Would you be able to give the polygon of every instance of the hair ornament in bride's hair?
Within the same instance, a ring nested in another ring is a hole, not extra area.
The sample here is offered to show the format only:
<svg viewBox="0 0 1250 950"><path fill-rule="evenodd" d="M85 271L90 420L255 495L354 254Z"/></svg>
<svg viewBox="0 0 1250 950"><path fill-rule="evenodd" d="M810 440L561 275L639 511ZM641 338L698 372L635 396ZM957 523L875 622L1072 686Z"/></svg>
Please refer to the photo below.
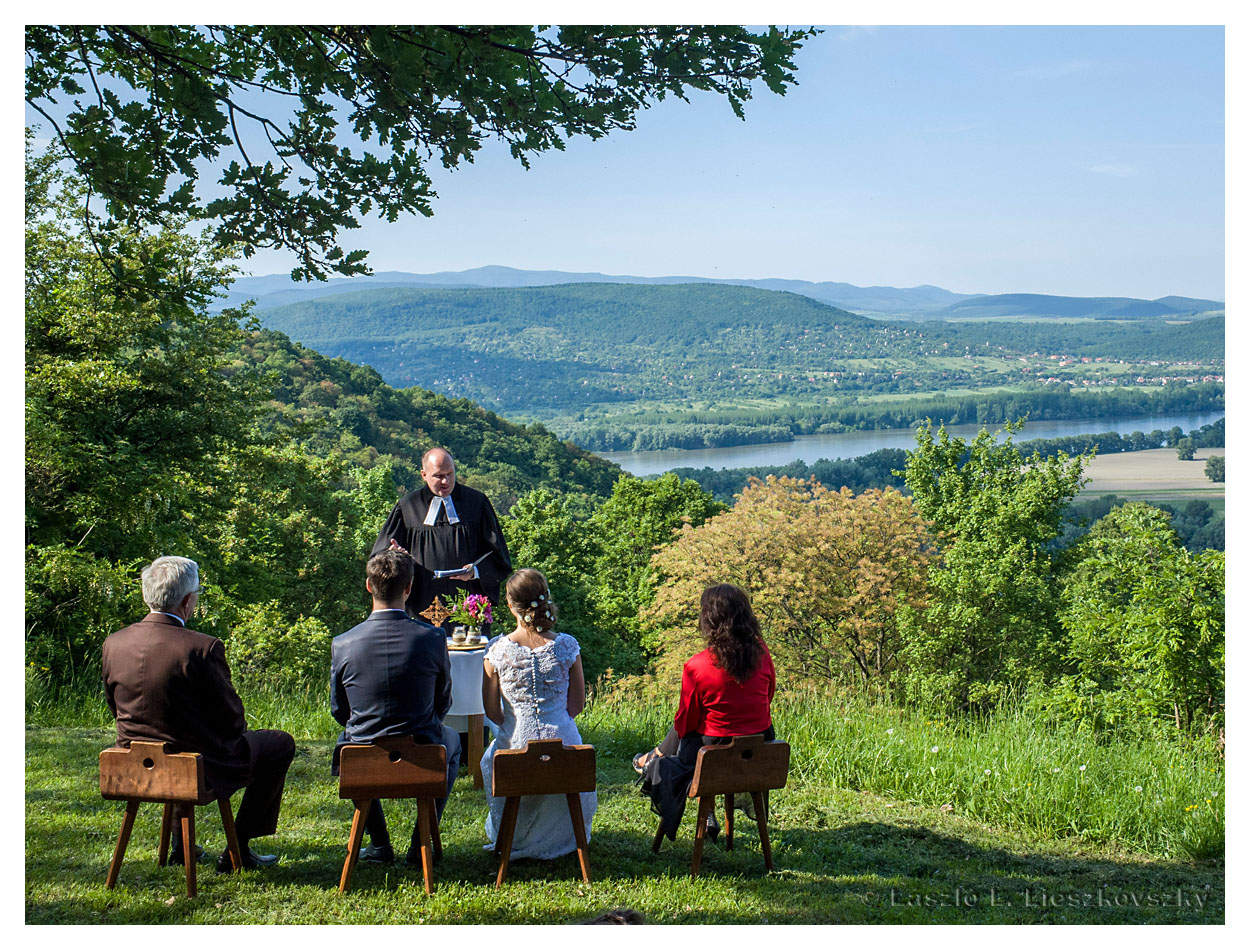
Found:
<svg viewBox="0 0 1250 950"><path fill-rule="evenodd" d="M528 624L532 622L533 618L533 614L529 613L523 615L524 622Z"/></svg>
<svg viewBox="0 0 1250 950"><path fill-rule="evenodd" d="M530 603L530 607L536 608L538 606L538 602L536 601L531 601Z"/></svg>
<svg viewBox="0 0 1250 950"><path fill-rule="evenodd" d="M545 601L546 599L545 595L541 594L539 595L538 596L538 600L541 601Z"/></svg>

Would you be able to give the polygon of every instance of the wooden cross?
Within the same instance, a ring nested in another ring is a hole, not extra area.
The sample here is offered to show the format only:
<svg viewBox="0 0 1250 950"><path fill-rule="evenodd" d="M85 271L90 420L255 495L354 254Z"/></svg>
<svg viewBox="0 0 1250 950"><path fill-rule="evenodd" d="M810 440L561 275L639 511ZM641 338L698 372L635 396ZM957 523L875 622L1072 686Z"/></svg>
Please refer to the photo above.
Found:
<svg viewBox="0 0 1250 950"><path fill-rule="evenodd" d="M448 610L441 602L437 594L430 606L418 614L436 626L440 626L448 617L452 615L452 611Z"/></svg>

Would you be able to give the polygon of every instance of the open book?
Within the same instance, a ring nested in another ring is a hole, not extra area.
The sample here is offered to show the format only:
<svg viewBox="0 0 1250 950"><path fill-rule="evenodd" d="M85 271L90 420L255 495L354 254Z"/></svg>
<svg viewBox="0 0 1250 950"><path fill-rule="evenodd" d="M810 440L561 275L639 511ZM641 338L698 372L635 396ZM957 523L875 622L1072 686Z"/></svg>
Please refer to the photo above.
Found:
<svg viewBox="0 0 1250 950"><path fill-rule="evenodd" d="M435 570L433 574L434 579L442 579L463 573L465 569L463 566L451 569ZM488 551L472 563L469 567L474 567L481 563L492 552Z"/></svg>

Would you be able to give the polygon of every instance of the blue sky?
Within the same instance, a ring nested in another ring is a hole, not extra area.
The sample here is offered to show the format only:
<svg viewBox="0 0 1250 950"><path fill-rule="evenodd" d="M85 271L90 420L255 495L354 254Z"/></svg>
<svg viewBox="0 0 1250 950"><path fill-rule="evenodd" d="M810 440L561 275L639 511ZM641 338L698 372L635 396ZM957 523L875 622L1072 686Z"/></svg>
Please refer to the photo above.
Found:
<svg viewBox="0 0 1250 950"><path fill-rule="evenodd" d="M693 92L690 103L672 99L639 115L638 129L535 156L528 172L493 142L458 170L432 169L437 192L434 218L411 217L392 224L366 218L360 230L343 235L345 246L368 248L373 269L430 272L488 265L655 276L770 277L900 286L933 284L964 293L1029 293L1153 297L1171 294L1225 299L1224 28L1217 26L827 26L797 57L798 86L781 98L760 87L743 123L718 96ZM264 251L245 263L253 274L284 273L295 263L288 254Z"/></svg>
<svg viewBox="0 0 1250 950"><path fill-rule="evenodd" d="M1224 297L1224 32L1221 27L1039 26L831 27L800 51L796 87L782 98L761 89L739 122L722 99L696 93L689 104L671 100L642 114L636 130L537 156L527 172L497 147L487 147L473 164L436 176L435 216L389 224L371 221L348 238L369 249L374 269L428 272L486 265L659 276L779 277L904 286L931 283L959 292ZM280 272L291 266L284 255L265 254L248 262L253 274Z"/></svg>

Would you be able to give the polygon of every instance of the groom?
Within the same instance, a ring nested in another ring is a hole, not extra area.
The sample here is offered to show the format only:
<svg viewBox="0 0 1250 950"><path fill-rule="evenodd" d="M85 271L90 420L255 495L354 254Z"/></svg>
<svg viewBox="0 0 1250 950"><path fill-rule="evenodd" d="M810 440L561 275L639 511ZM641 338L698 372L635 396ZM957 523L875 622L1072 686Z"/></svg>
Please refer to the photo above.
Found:
<svg viewBox="0 0 1250 950"><path fill-rule="evenodd" d="M406 552L390 549L370 557L366 569L366 588L372 596L373 610L367 620L332 640L331 713L344 728L332 756L332 775L337 775L341 746L348 744L367 743L384 736L413 735L417 743L443 744L447 751L447 788L448 794L459 767L460 745L458 734L441 723L452 703L450 667L443 630L408 616L404 607L413 585L414 561ZM360 852L361 862L388 863L395 859L381 803L373 800L364 825L372 843ZM409 864L420 865L419 828L414 827L407 857ZM447 795L436 799L437 814L441 818Z"/></svg>

